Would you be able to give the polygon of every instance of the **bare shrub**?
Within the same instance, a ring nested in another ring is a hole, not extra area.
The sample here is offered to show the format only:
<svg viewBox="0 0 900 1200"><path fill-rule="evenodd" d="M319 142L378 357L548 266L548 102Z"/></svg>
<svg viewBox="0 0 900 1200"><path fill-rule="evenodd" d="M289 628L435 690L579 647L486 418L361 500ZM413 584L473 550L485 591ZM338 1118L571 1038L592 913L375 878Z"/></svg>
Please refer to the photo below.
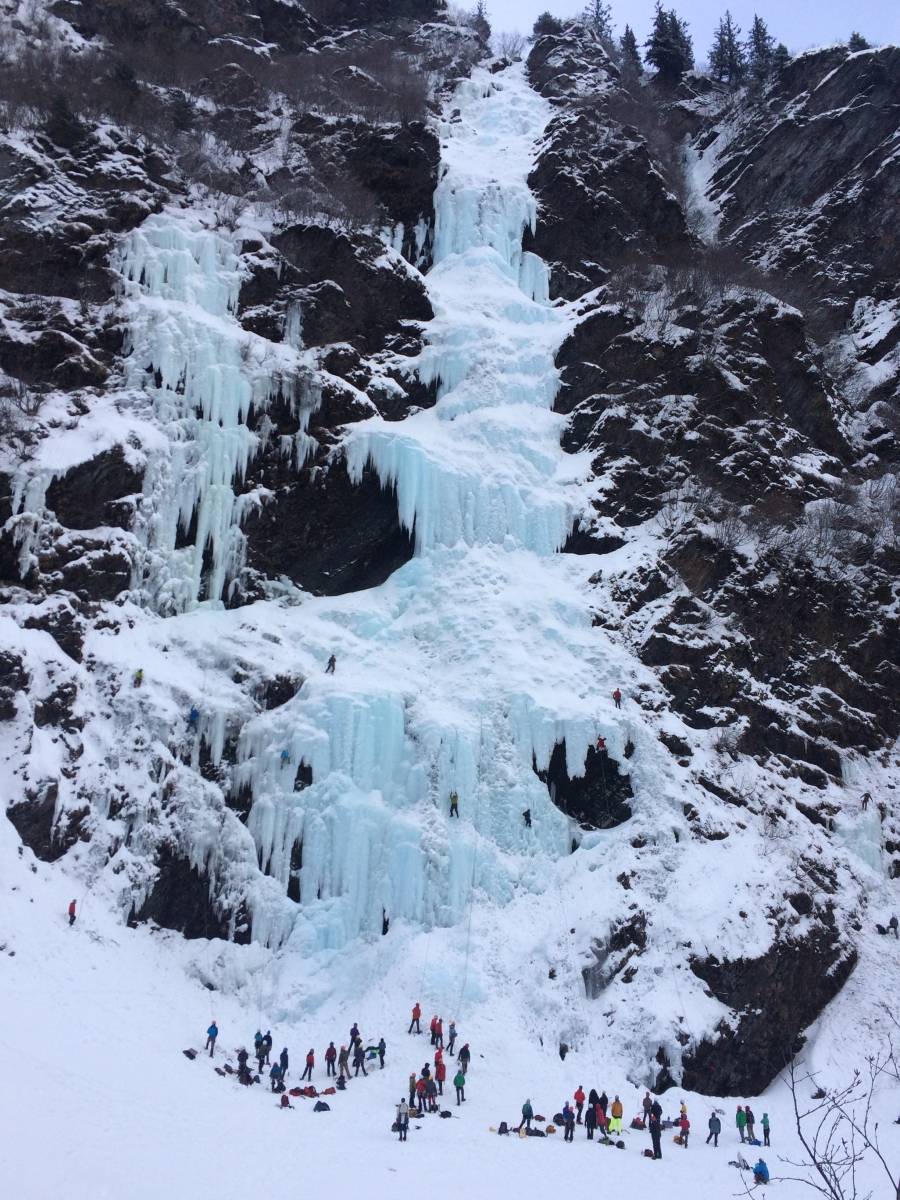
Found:
<svg viewBox="0 0 900 1200"><path fill-rule="evenodd" d="M499 33L495 35L494 42L495 51L499 57L513 61L519 61L524 54L527 44L525 36L518 31L513 30Z"/></svg>

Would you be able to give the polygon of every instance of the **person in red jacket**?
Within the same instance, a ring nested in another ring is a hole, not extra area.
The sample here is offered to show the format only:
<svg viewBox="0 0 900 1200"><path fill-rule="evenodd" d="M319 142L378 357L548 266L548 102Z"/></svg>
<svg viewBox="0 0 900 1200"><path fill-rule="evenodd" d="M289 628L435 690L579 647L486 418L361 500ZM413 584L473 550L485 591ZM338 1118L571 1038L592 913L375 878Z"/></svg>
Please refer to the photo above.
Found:
<svg viewBox="0 0 900 1200"><path fill-rule="evenodd" d="M436 1044L437 1028L438 1018L436 1014L432 1018L430 1024L431 1042L432 1046Z"/></svg>
<svg viewBox="0 0 900 1200"><path fill-rule="evenodd" d="M686 1149L688 1145L688 1140L690 1128L690 1122L686 1113L687 1112L682 1112L678 1123L681 1131L682 1145Z"/></svg>
<svg viewBox="0 0 900 1200"><path fill-rule="evenodd" d="M425 1106L426 1088L426 1081L423 1076L417 1080L416 1087L416 1097L418 1114L421 1118L423 1114Z"/></svg>
<svg viewBox="0 0 900 1200"><path fill-rule="evenodd" d="M443 1083L446 1078L446 1066L442 1058L438 1059L436 1055L435 1064L435 1079L439 1094L443 1096Z"/></svg>
<svg viewBox="0 0 900 1200"><path fill-rule="evenodd" d="M582 1115L585 1098L585 1094L580 1083L574 1095L577 1113L577 1117L576 1119L578 1124L582 1124Z"/></svg>
<svg viewBox="0 0 900 1200"><path fill-rule="evenodd" d="M325 1052L326 1070L327 1077L336 1075L335 1064L337 1053L333 1040L329 1045Z"/></svg>
<svg viewBox="0 0 900 1200"><path fill-rule="evenodd" d="M68 915L70 928L75 923L76 917L76 900L72 899L68 907Z"/></svg>
<svg viewBox="0 0 900 1200"><path fill-rule="evenodd" d="M607 754L606 738L602 736L598 736L596 743L596 752L604 756Z"/></svg>
<svg viewBox="0 0 900 1200"><path fill-rule="evenodd" d="M420 1026L421 1010L420 1004L417 1001L412 1010L412 1017L408 1031L411 1035L413 1031L413 1026L415 1026L417 1034L421 1032Z"/></svg>
<svg viewBox="0 0 900 1200"><path fill-rule="evenodd" d="M314 1063L314 1052L312 1048L308 1052L306 1058L306 1063L304 1071L300 1080L307 1079L311 1082Z"/></svg>
<svg viewBox="0 0 900 1200"><path fill-rule="evenodd" d="M442 1018L438 1017L436 1022L435 1033L435 1045L438 1047L443 1048L443 1022Z"/></svg>
<svg viewBox="0 0 900 1200"><path fill-rule="evenodd" d="M618 686L613 693L613 697L615 705L617 709L621 709L622 694Z"/></svg>

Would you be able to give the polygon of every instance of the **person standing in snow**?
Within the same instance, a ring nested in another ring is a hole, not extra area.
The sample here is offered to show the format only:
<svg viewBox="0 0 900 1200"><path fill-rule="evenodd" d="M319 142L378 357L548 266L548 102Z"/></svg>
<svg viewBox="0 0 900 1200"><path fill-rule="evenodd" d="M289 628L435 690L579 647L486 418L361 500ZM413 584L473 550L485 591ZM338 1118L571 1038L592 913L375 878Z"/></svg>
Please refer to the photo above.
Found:
<svg viewBox="0 0 900 1200"><path fill-rule="evenodd" d="M416 1033L421 1033L420 1023L421 1013L421 1007L418 1001L417 1001L412 1010L412 1017L408 1031L409 1035L413 1032L413 1028L415 1025Z"/></svg>
<svg viewBox="0 0 900 1200"><path fill-rule="evenodd" d="M608 1109L609 1105L609 1100L607 1095L604 1090L601 1094L598 1101L603 1112L606 1113Z"/></svg>
<svg viewBox="0 0 900 1200"><path fill-rule="evenodd" d="M431 1044L433 1047L436 1043L436 1037L437 1023L438 1019L436 1014L434 1014L430 1022L430 1030Z"/></svg>
<svg viewBox="0 0 900 1200"><path fill-rule="evenodd" d="M576 1122L575 1113L567 1100L563 1107L562 1112L564 1128L564 1142L574 1142L574 1129Z"/></svg>
<svg viewBox="0 0 900 1200"><path fill-rule="evenodd" d="M769 1147L770 1145L770 1123L768 1113L763 1113L762 1119L762 1123L764 1146Z"/></svg>
<svg viewBox="0 0 900 1200"><path fill-rule="evenodd" d="M72 899L68 907L68 913L69 925L70 927L76 922L76 900Z"/></svg>
<svg viewBox="0 0 900 1200"><path fill-rule="evenodd" d="M456 1091L457 1107L460 1103L465 1101L464 1089L466 1081L466 1076L460 1068L456 1074L453 1081Z"/></svg>
<svg viewBox="0 0 900 1200"><path fill-rule="evenodd" d="M584 1114L584 1124L586 1131L587 1140L592 1140L597 1123L597 1111L595 1106L589 1102Z"/></svg>
<svg viewBox="0 0 900 1200"><path fill-rule="evenodd" d="M331 1077L336 1075L335 1060L336 1062L337 1053L333 1040L329 1045L325 1052L326 1072L326 1077Z"/></svg>
<svg viewBox="0 0 900 1200"><path fill-rule="evenodd" d="M893 913L888 923L888 927L896 938L898 938L898 917Z"/></svg>
<svg viewBox="0 0 900 1200"><path fill-rule="evenodd" d="M401 1099L396 1110L396 1123L399 1135L399 1141L403 1142L407 1140L407 1136L409 1121L409 1107L405 1099Z"/></svg>
<svg viewBox="0 0 900 1200"><path fill-rule="evenodd" d="M690 1128L690 1123L686 1111L681 1114L678 1122L681 1134L682 1144L685 1149L688 1147L688 1140Z"/></svg>
<svg viewBox="0 0 900 1200"><path fill-rule="evenodd" d="M339 1077L343 1079L349 1079L349 1051L347 1047L342 1045L338 1059Z"/></svg>
<svg viewBox="0 0 900 1200"><path fill-rule="evenodd" d="M365 1051L361 1039L358 1039L356 1045L353 1058L354 1072L354 1076L357 1077L361 1069L365 1077L367 1073L365 1066Z"/></svg>
<svg viewBox="0 0 900 1200"><path fill-rule="evenodd" d="M458 1063L464 1074L468 1074L471 1055L469 1044L465 1043L461 1048L458 1058Z"/></svg>
<svg viewBox="0 0 900 1200"><path fill-rule="evenodd" d="M645 1124L649 1116L653 1102L649 1090L647 1090L643 1099L642 1105Z"/></svg>
<svg viewBox="0 0 900 1200"><path fill-rule="evenodd" d="M705 1143L708 1145L711 1139L713 1141L714 1147L718 1147L718 1137L721 1132L721 1121L717 1114L713 1112L710 1117L708 1123L709 1133Z"/></svg>
<svg viewBox="0 0 900 1200"><path fill-rule="evenodd" d="M443 1083L446 1078L446 1066L442 1058L438 1061L436 1057L435 1066L435 1079L439 1094L443 1096Z"/></svg>
<svg viewBox="0 0 900 1200"><path fill-rule="evenodd" d="M746 1133L747 1117L742 1107L738 1104L736 1112L735 1121L740 1137L741 1142L744 1143L746 1139Z"/></svg>
<svg viewBox="0 0 900 1200"><path fill-rule="evenodd" d="M449 814L451 818L455 817L459 820L459 798L457 793L454 790L450 795L450 810Z"/></svg>
<svg viewBox="0 0 900 1200"><path fill-rule="evenodd" d="M427 1082L424 1077L420 1077L416 1083L416 1101L418 1114L421 1118L424 1112Z"/></svg>
<svg viewBox="0 0 900 1200"><path fill-rule="evenodd" d="M611 1106L611 1118L609 1124L609 1128L610 1132L620 1133L622 1129L623 1106L618 1096L616 1094Z"/></svg>
<svg viewBox="0 0 900 1200"><path fill-rule="evenodd" d="M304 1070L301 1076L301 1081L307 1080L311 1083L313 1070L315 1059L313 1048L310 1048L307 1053Z"/></svg>
<svg viewBox="0 0 900 1200"><path fill-rule="evenodd" d="M437 1086L434 1079L429 1078L426 1083L426 1096L429 1112L438 1112L437 1097Z"/></svg>
<svg viewBox="0 0 900 1200"><path fill-rule="evenodd" d="M360 1036L358 1024L354 1021L349 1033L349 1041L352 1046Z"/></svg>
<svg viewBox="0 0 900 1200"><path fill-rule="evenodd" d="M415 1103L417 1078L415 1072L412 1072L409 1077L408 1086L408 1102L409 1108L413 1108Z"/></svg>
<svg viewBox="0 0 900 1200"><path fill-rule="evenodd" d="M613 697L616 709L621 709L622 694L618 686L613 693Z"/></svg>
<svg viewBox="0 0 900 1200"><path fill-rule="evenodd" d="M449 1028L448 1030L449 1034L447 1048L448 1054L452 1054L454 1049L455 1040L457 1035L455 1022L451 1020L449 1024Z"/></svg>
<svg viewBox="0 0 900 1200"><path fill-rule="evenodd" d="M381 1037L377 1045L377 1049L380 1065L380 1069L384 1070L384 1062L386 1050L386 1044L385 1039Z"/></svg>
<svg viewBox="0 0 900 1200"><path fill-rule="evenodd" d="M205 1048L209 1050L209 1058L214 1056L215 1043L219 1032L215 1019L208 1028L207 1033L207 1040Z"/></svg>
<svg viewBox="0 0 900 1200"><path fill-rule="evenodd" d="M258 1070L260 1074L262 1073L265 1061L266 1053L262 1038L255 1048L255 1054L258 1064Z"/></svg>
<svg viewBox="0 0 900 1200"><path fill-rule="evenodd" d="M529 1097L522 1107L522 1119L519 1126L517 1127L517 1131L521 1131L523 1124L529 1131L533 1114L533 1109Z"/></svg>
<svg viewBox="0 0 900 1200"><path fill-rule="evenodd" d="M576 1104L577 1116L576 1120L578 1124L582 1124L582 1116L585 1099L585 1094L582 1085L579 1084L574 1095L574 1099Z"/></svg>
<svg viewBox="0 0 900 1200"><path fill-rule="evenodd" d="M265 1064L270 1065L270 1054L273 1042L271 1033L268 1029L262 1040L262 1046L264 1050L265 1058Z"/></svg>
<svg viewBox="0 0 900 1200"><path fill-rule="evenodd" d="M748 1141L752 1142L755 1136L754 1131L755 1117L749 1105L745 1105L745 1116Z"/></svg>
<svg viewBox="0 0 900 1200"><path fill-rule="evenodd" d="M662 1159L661 1146L661 1106L658 1115L655 1110L657 1106L655 1104L648 1120L648 1126L650 1134L654 1159Z"/></svg>
<svg viewBox="0 0 900 1200"><path fill-rule="evenodd" d="M279 1059L282 1072L282 1078L287 1079L289 1062L289 1057L287 1048L285 1047L281 1052Z"/></svg>
<svg viewBox="0 0 900 1200"><path fill-rule="evenodd" d="M274 1094L284 1090L284 1085L282 1081L282 1071L279 1061L272 1065L269 1073L271 1090Z"/></svg>
<svg viewBox="0 0 900 1200"><path fill-rule="evenodd" d="M336 667L336 656L333 654L330 655L325 671L326 674L334 674Z"/></svg>

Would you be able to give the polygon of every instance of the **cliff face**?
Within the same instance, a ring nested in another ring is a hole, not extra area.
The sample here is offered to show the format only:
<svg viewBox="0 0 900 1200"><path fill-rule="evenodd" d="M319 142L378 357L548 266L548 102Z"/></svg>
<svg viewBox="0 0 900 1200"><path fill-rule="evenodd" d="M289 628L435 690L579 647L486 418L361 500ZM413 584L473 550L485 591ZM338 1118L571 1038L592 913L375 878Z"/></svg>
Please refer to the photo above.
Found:
<svg viewBox="0 0 900 1200"><path fill-rule="evenodd" d="M899 732L897 411L900 335L896 237L898 51L829 49L795 59L759 94L727 94L702 77L629 87L592 34L576 23L534 43L526 66L476 67L488 49L434 2L52 3L26 28L0 0L7 59L0 161L0 700L9 819L33 854L79 872L130 920L313 955L345 942L461 923L477 895L535 925L534 944L495 969L515 993L522 959L540 968L523 993L549 1041L585 1042L610 1028L634 1078L716 1094L751 1093L769 1082L858 963L869 915L900 875L895 744ZM576 927L552 904L528 907L543 886L580 907ZM660 1017L659 978L680 980L679 1004ZM443 821L449 791L461 794L464 821ZM570 998L584 987L595 1006L576 1019ZM552 972L540 964L562 938Z"/></svg>

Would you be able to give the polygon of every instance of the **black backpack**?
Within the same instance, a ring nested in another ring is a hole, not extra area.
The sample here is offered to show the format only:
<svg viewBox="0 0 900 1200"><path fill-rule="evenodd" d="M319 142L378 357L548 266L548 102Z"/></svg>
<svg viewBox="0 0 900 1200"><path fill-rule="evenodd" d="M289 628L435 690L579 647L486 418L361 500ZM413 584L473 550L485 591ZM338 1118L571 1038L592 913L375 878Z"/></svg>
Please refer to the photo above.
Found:
<svg viewBox="0 0 900 1200"><path fill-rule="evenodd" d="M444 1119L452 1118L453 1113L449 1110L442 1110L440 1113L440 1117Z"/></svg>
<svg viewBox="0 0 900 1200"><path fill-rule="evenodd" d="M498 1133L500 1135L508 1135L509 1131L508 1124L504 1121L502 1121L499 1126Z"/></svg>
<svg viewBox="0 0 900 1200"><path fill-rule="evenodd" d="M318 1112L325 1112L330 1111L330 1106L323 1101L319 1100L315 1105L313 1111Z"/></svg>

